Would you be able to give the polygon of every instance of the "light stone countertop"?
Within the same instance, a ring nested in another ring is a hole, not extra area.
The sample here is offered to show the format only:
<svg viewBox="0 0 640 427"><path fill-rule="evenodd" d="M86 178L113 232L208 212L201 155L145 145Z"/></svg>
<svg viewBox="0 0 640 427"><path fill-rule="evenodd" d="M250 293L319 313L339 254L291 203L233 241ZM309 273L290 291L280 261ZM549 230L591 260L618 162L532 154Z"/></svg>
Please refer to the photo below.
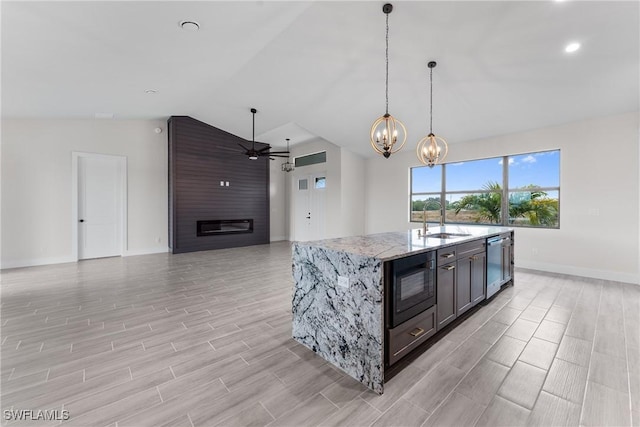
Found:
<svg viewBox="0 0 640 427"><path fill-rule="evenodd" d="M390 232L359 236L354 236L305 242L296 242L300 245L313 246L387 261L426 251L455 245L480 238L488 237L512 231L512 228L499 226L452 225L444 226L429 226L427 237L418 237L418 233L422 228L417 228L402 232ZM438 233L466 234L469 236L458 236L446 239L435 238L429 236Z"/></svg>

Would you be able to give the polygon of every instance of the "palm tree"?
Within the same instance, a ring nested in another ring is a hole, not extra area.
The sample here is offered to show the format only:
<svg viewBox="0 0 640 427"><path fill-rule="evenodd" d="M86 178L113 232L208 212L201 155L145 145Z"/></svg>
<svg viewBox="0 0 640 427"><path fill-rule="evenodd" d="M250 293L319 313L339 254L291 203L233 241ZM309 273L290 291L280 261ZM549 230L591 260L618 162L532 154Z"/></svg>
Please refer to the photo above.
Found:
<svg viewBox="0 0 640 427"><path fill-rule="evenodd" d="M475 222L480 222L484 221L497 224L501 222L501 206L502 190L499 183L490 181L481 188L487 193L466 195L456 203L455 212L456 216L461 210L470 210L477 211Z"/></svg>
<svg viewBox="0 0 640 427"><path fill-rule="evenodd" d="M539 186L529 185L521 188L522 192L516 192L511 194L509 198L509 210L510 218L527 218L530 225L541 226L556 226L558 217L558 200L554 199L548 198L546 192L538 190Z"/></svg>
<svg viewBox="0 0 640 427"><path fill-rule="evenodd" d="M514 192L509 195L509 222L513 223L518 218L527 218L528 224L536 226L556 226L558 217L558 200L549 198L546 192L540 191L537 185L529 185L521 188L521 192ZM455 215L464 210L476 211L475 222L501 223L502 187L496 182L489 181L482 188L487 192L482 194L473 194L465 196L459 201L455 203Z"/></svg>

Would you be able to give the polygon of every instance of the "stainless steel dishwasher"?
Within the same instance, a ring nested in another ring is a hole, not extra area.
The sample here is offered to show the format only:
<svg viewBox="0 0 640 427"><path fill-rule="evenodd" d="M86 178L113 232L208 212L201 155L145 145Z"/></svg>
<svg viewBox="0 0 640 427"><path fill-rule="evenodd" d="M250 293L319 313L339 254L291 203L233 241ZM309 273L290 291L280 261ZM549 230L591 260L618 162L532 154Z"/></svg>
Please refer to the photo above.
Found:
<svg viewBox="0 0 640 427"><path fill-rule="evenodd" d="M486 298L489 298L499 291L503 283L504 260L503 253L503 244L509 244L510 237L496 236L487 239L487 291Z"/></svg>

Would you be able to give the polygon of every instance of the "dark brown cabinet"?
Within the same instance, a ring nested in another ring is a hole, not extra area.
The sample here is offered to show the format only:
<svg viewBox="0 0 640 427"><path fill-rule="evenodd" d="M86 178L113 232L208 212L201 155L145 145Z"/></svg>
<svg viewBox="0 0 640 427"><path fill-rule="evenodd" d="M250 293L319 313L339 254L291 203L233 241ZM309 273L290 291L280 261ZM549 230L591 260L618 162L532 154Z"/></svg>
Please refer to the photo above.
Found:
<svg viewBox="0 0 640 427"><path fill-rule="evenodd" d="M456 317L456 262L454 261L447 264L439 265L437 269L437 328L440 329L453 321Z"/></svg>
<svg viewBox="0 0 640 427"><path fill-rule="evenodd" d="M485 251L474 254L474 260L472 261L471 284L471 293L472 305L475 305L485 299L486 293L486 253Z"/></svg>
<svg viewBox="0 0 640 427"><path fill-rule="evenodd" d="M491 280L495 280L499 288L503 283L513 279L514 240L512 232L495 234L458 244L452 242L447 246L435 249L435 305L396 325L390 323L390 311L385 314L386 329L385 366L395 370L403 363L396 363L406 355L414 351L418 352L423 343L449 325L449 329L455 327L455 321L459 316L466 317L472 313L471 309L491 295L488 288ZM393 308L388 299L390 294L390 268L385 268L385 292L388 310ZM433 266L433 249L430 253L429 265ZM489 245L493 238L497 239L495 244Z"/></svg>
<svg viewBox="0 0 640 427"><path fill-rule="evenodd" d="M456 277L457 281L456 292L456 315L458 316L470 309L485 298L486 274L486 245L484 240L479 240L459 245L457 248L457 272Z"/></svg>
<svg viewBox="0 0 640 427"><path fill-rule="evenodd" d="M436 333L436 306L433 306L395 328L388 330L387 339L389 344L388 357L388 364L392 365L412 350Z"/></svg>
<svg viewBox="0 0 640 427"><path fill-rule="evenodd" d="M472 272L472 263L471 258L464 257L464 258L458 260L456 264L457 265L456 276L457 281L456 292L456 316L460 315L472 307L471 286L472 278L471 280Z"/></svg>

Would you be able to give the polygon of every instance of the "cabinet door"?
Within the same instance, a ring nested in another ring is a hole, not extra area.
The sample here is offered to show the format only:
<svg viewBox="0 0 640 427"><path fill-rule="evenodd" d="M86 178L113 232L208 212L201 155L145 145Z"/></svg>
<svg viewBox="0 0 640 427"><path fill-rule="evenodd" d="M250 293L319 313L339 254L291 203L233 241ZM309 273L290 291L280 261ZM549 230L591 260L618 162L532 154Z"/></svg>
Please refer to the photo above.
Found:
<svg viewBox="0 0 640 427"><path fill-rule="evenodd" d="M456 284L456 316L459 316L472 307L472 288L473 272L473 256L466 255L458 259L457 263L456 274L457 283Z"/></svg>
<svg viewBox="0 0 640 427"><path fill-rule="evenodd" d="M437 280L437 323L438 329L440 329L452 321L456 318L456 297L455 293L456 287L456 263L454 262L449 264L443 265L438 267Z"/></svg>
<svg viewBox="0 0 640 427"><path fill-rule="evenodd" d="M474 253L471 263L471 281L470 285L471 291L471 301L472 305L476 305L479 302L485 299L486 291L486 252L480 252L475 254Z"/></svg>

